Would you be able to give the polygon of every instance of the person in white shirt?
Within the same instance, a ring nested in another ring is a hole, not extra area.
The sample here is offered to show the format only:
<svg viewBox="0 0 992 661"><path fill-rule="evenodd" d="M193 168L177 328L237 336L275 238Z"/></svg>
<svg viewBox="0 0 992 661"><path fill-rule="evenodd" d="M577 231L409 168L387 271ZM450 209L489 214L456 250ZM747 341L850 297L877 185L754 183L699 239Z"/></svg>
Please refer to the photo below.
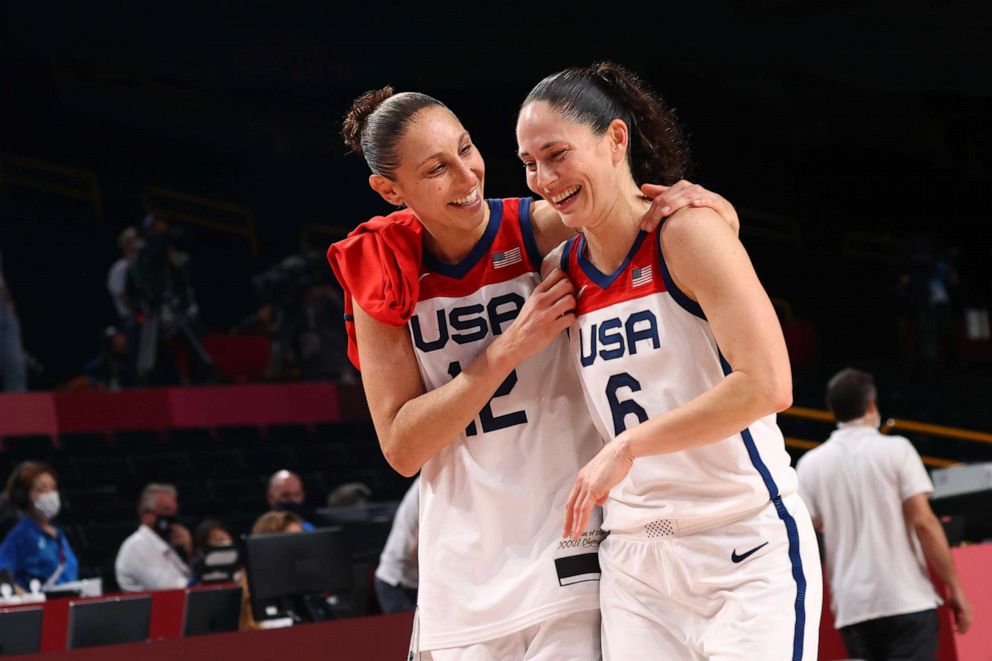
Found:
<svg viewBox="0 0 992 661"><path fill-rule="evenodd" d="M822 530L834 617L851 657L871 661L877 659L935 659L939 625L935 607L942 602L928 575L927 562L948 588L947 600L953 609L958 633L965 633L971 624L971 609L955 570L944 531L929 504L933 486L916 450L905 437L882 435L878 430L881 420L877 404L877 391L871 374L848 368L835 375L829 382L825 398L839 425L824 444L806 453L797 464L800 492L813 518L815 528Z"/></svg>
<svg viewBox="0 0 992 661"><path fill-rule="evenodd" d="M107 280L107 288L121 322L127 325L134 321L133 312L126 293L127 277L128 269L135 259L142 242L137 231L134 227L128 227L119 234L118 243L122 256L113 264L108 273Z"/></svg>
<svg viewBox="0 0 992 661"><path fill-rule="evenodd" d="M391 529L375 572L375 588L380 607L384 613L411 611L416 609L419 575L418 566L419 514L419 494L420 480L419 475L408 490L396 511Z"/></svg>
<svg viewBox="0 0 992 661"><path fill-rule="evenodd" d="M151 483L143 489L138 507L141 524L137 530L122 543L115 564L116 578L121 591L139 591L183 588L188 585L192 573L184 558L190 557L192 542L189 530L175 521L178 512L177 491L173 485Z"/></svg>

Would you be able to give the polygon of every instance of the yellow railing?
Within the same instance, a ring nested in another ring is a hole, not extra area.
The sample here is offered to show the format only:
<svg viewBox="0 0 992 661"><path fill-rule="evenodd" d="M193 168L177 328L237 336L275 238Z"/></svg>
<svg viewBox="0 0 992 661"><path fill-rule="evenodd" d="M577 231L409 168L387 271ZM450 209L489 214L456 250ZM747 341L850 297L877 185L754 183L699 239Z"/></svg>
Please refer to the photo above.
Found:
<svg viewBox="0 0 992 661"><path fill-rule="evenodd" d="M69 167L41 160L9 154L0 154L0 187L19 187L32 189L58 196L82 200L91 204L97 217L102 219L104 212L98 178L95 173L87 170Z"/></svg>
<svg viewBox="0 0 992 661"><path fill-rule="evenodd" d="M921 433L968 441L992 444L992 434L963 429L925 423L895 419L888 419L882 426L880 431L887 434L896 431L904 431ZM833 423L834 419L833 415L827 411L802 407L792 407L779 415L796 417L820 422ZM961 463L961 462L933 456L922 455L921 458L926 465L937 467L945 467ZM810 449L817 446L821 442L788 437L784 440L787 446L805 449Z"/></svg>
<svg viewBox="0 0 992 661"><path fill-rule="evenodd" d="M142 197L145 211L160 214L170 221L177 221L235 235L247 239L254 256L259 254L259 245L255 218L250 208L225 201L180 192L150 185L143 192Z"/></svg>
<svg viewBox="0 0 992 661"><path fill-rule="evenodd" d="M992 444L992 434L950 427L890 418L882 425L881 432L888 433L895 431L908 431L989 444Z"/></svg>

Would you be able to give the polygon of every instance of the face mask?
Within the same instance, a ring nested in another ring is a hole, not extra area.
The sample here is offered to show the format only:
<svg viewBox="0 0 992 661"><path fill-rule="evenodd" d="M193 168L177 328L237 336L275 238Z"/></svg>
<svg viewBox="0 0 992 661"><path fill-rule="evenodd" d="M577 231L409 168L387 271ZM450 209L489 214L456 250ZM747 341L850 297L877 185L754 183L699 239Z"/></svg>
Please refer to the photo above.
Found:
<svg viewBox="0 0 992 661"><path fill-rule="evenodd" d="M168 540L172 526L176 520L174 516L167 516L161 515L156 517L155 521L153 525L153 529L161 538Z"/></svg>
<svg viewBox="0 0 992 661"><path fill-rule="evenodd" d="M35 511L47 520L50 520L56 517L60 510L60 495L58 491L50 491L40 495L32 501Z"/></svg>

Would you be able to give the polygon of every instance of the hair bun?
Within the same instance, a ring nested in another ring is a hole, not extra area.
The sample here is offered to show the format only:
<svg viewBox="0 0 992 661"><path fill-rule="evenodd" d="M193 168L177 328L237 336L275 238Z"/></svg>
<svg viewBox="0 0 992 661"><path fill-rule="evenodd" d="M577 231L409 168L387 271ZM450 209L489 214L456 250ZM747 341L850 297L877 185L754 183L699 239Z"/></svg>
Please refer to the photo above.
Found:
<svg viewBox="0 0 992 661"><path fill-rule="evenodd" d="M386 86L380 89L368 91L355 100L346 114L342 124L342 136L345 142L355 153L363 154L362 135L369 117L384 101L394 95L394 89L390 86Z"/></svg>

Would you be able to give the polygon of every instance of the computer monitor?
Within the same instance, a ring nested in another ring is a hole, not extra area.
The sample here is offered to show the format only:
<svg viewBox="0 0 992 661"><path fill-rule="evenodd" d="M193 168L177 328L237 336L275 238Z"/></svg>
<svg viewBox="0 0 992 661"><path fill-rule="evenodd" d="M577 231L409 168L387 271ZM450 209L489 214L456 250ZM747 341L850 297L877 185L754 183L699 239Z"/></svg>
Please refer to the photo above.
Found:
<svg viewBox="0 0 992 661"><path fill-rule="evenodd" d="M193 572L198 584L223 583L232 582L241 564L240 554L238 546L207 547L203 555L194 563Z"/></svg>
<svg viewBox="0 0 992 661"><path fill-rule="evenodd" d="M16 609L0 611L0 656L35 653L40 652L40 646L43 616L43 607Z"/></svg>
<svg viewBox="0 0 992 661"><path fill-rule="evenodd" d="M389 501L385 502L369 503L357 505L323 507L316 510L317 517L321 520L332 526L356 522L365 522L392 521L401 501Z"/></svg>
<svg viewBox="0 0 992 661"><path fill-rule="evenodd" d="M71 602L69 606L68 649L111 644L146 641L148 637L151 608L151 597L147 596L117 598L94 601Z"/></svg>
<svg viewBox="0 0 992 661"><path fill-rule="evenodd" d="M330 608L321 595L325 593L337 594L349 590L352 585L348 546L340 528L323 528L309 532L265 534L248 536L245 541L245 559L254 619L259 621L289 616L296 621L314 621L333 618Z"/></svg>
<svg viewBox="0 0 992 661"><path fill-rule="evenodd" d="M190 636L213 633L237 631L239 622L243 593L241 586L222 588L208 588L187 590L185 601L182 632L184 636Z"/></svg>

